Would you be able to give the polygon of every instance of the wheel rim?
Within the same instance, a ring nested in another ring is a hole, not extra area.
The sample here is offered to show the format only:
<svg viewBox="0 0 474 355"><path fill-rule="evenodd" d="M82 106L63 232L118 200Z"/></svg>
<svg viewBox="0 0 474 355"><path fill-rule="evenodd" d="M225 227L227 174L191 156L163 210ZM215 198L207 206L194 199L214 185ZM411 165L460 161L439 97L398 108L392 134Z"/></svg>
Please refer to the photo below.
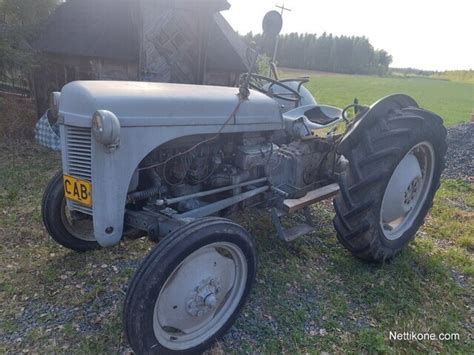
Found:
<svg viewBox="0 0 474 355"><path fill-rule="evenodd" d="M173 271L165 282L155 303L153 315L153 325L155 335L160 344L172 350L186 350L198 345L215 335L232 315L240 303L246 287L248 269L245 255L239 247L234 244L226 242L217 242L203 247L197 250L184 259Z"/></svg>
<svg viewBox="0 0 474 355"><path fill-rule="evenodd" d="M84 241L88 241L92 242L96 241L94 234L93 227L93 223L92 219L88 215L78 212L74 212L75 216L74 217L72 213L67 206L66 200L64 197L61 203L61 212L60 214L61 220L64 226L69 233L76 238Z"/></svg>
<svg viewBox="0 0 474 355"><path fill-rule="evenodd" d="M385 191L381 206L380 217L380 224L386 238L390 240L395 240L399 238L412 226L414 221L420 212L425 202L432 184L434 169L435 153L431 143L424 141L414 146L404 157L399 163L393 172Z"/></svg>

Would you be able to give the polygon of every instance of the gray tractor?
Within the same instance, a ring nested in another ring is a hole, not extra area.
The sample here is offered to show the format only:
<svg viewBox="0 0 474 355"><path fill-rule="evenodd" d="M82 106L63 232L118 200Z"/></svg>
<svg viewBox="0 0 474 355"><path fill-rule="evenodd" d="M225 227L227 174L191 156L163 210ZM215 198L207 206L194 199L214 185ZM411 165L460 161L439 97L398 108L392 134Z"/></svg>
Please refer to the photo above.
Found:
<svg viewBox="0 0 474 355"><path fill-rule="evenodd" d="M343 109L319 104L303 85L308 79L279 80L255 74L253 68L242 79L239 88L132 82L81 81L70 83L52 97L51 114L56 115L60 129L62 152L62 169L50 182L44 194L42 212L45 227L54 240L67 248L80 252L116 245L126 236L147 236L158 244L143 261L130 282L124 306L124 325L127 338L135 353L185 352L190 353L205 350L233 324L244 304L255 278L257 261L255 243L244 228L224 217L253 206L270 211L277 238L289 242L314 230L311 205L334 196L334 225L339 241L356 257L370 261L382 262L392 258L414 238L432 204L444 165L446 131L439 116L423 109L409 96L398 94L386 97L370 106L352 104ZM281 31L281 17L273 11L264 18L264 34L267 39ZM280 221L284 216L301 213L303 222L287 229Z"/></svg>

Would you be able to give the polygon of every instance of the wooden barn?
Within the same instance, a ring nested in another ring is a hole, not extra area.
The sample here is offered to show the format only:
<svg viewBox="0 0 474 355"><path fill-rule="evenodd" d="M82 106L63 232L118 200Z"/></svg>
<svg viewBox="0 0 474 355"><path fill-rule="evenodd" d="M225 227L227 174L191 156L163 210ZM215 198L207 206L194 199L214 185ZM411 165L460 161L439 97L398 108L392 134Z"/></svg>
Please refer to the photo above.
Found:
<svg viewBox="0 0 474 355"><path fill-rule="evenodd" d="M247 47L219 12L230 8L229 3L225 0L67 0L50 16L43 30L32 44L33 48L42 53L42 64L33 74L34 89L39 115L47 109L49 93L58 90L66 83L76 80L133 80L234 86L237 82L239 75L248 69Z"/></svg>

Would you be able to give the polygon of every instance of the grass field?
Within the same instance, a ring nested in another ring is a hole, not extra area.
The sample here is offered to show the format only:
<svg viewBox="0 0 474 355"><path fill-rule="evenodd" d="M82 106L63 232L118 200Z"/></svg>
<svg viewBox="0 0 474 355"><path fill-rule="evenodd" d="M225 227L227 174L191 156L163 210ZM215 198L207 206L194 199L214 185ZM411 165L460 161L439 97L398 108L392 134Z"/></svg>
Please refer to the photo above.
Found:
<svg viewBox="0 0 474 355"><path fill-rule="evenodd" d="M450 353L468 353L472 348L473 315L472 311L473 283L474 187L460 181L448 180L443 183L425 227L419 232L414 243L392 263L383 265L368 264L355 259L337 242L331 221L333 212L329 203L316 206L314 212L318 216L319 230L290 244L277 240L269 216L263 212L243 214L235 217L257 240L259 259L258 277L249 302L235 325L213 352L280 353L358 352L375 353L412 353L416 351ZM146 240L126 241L115 247L86 254L76 254L58 246L48 237L41 223L40 202L43 189L49 178L59 166L58 155L28 144L22 146L1 144L0 152L0 352L65 353L127 353L127 346L122 333L121 309L128 280L144 256L154 246ZM389 331L406 331L459 334L459 340L441 341L394 341L389 339Z"/></svg>
<svg viewBox="0 0 474 355"><path fill-rule="evenodd" d="M435 74L432 77L434 78L448 80L456 82L461 82L474 84L474 70L470 69L472 70L462 70L448 71Z"/></svg>
<svg viewBox="0 0 474 355"><path fill-rule="evenodd" d="M474 110L474 83L462 83L443 80L420 78L403 78L368 76L360 76L322 73L300 70L282 69L282 77L306 76L311 76L311 81L305 85L315 96L318 102L340 107L344 107L353 102L354 98L358 98L360 103L368 105L387 95L398 93L404 93L413 97L422 107L437 113L444 119L446 126L470 121L470 115Z"/></svg>
<svg viewBox="0 0 474 355"><path fill-rule="evenodd" d="M236 215L235 220L247 228L257 241L259 264L257 279L249 301L235 325L211 353L363 353L471 353L473 346L472 333L474 318L473 308L474 186L458 180L444 180L425 225L418 233L414 242L392 262L382 265L369 264L355 259L337 242L332 223L333 210L329 202L313 207L319 226L318 231L289 244L278 240L268 215L262 211ZM126 241L115 247L85 254L76 254L56 245L46 233L41 223L40 204L44 186L60 165L59 155L25 141L20 144L0 142L0 353L72 353L85 354L114 353L125 354L129 352L122 330L121 311L128 280L153 245L145 239ZM321 102L341 106L351 102L356 95L365 104L392 92L406 92L417 98L422 105L443 115L449 124L463 121L473 105L472 86L427 79L398 79L316 74L309 85ZM389 338L390 331L403 332L459 334L459 340L393 341Z"/></svg>

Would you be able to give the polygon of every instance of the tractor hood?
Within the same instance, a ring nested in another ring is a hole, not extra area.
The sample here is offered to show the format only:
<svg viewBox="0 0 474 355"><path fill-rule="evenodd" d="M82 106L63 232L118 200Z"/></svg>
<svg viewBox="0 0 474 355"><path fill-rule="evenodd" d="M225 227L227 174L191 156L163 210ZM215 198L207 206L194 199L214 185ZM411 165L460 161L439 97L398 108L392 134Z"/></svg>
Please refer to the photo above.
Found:
<svg viewBox="0 0 474 355"><path fill-rule="evenodd" d="M68 84L63 88L60 98L60 120L67 125L90 127L93 113L98 110L107 110L113 112L119 119L122 127L131 126L179 126L224 124L239 103L238 88L161 83L110 81L77 81ZM234 120L228 124L254 124L283 123L278 103L274 100L259 92L251 91L250 98L242 103Z"/></svg>

